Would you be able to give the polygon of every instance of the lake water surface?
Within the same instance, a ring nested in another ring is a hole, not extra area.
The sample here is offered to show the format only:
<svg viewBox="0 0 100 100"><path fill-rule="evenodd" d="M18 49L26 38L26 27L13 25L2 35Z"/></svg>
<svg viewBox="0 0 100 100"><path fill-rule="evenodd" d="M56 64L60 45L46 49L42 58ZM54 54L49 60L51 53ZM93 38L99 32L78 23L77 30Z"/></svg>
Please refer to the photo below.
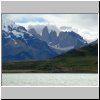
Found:
<svg viewBox="0 0 100 100"><path fill-rule="evenodd" d="M13 74L15 73L10 74L8 73L9 74L5 73L5 75L3 72L2 77L2 86L97 86L98 84L98 74L71 74L73 73L67 74L40 74L24 73L17 73Z"/></svg>

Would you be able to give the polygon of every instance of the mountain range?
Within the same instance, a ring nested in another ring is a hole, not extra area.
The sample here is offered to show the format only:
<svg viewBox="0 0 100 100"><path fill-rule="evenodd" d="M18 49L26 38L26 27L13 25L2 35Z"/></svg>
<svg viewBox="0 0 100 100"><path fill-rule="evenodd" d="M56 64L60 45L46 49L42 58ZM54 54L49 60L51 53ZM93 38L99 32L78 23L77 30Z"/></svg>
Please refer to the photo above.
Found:
<svg viewBox="0 0 100 100"><path fill-rule="evenodd" d="M18 25L16 25L13 21L9 20L7 21L2 23L2 59L3 61L18 60L27 60L31 59L36 60L43 60L51 58L56 57L56 56L69 51L73 49L81 48L87 45L87 41L83 39L84 38L77 33L73 31L58 31L55 25L55 31L53 27L49 29L49 27L45 25L42 29L41 32L41 36L38 32L35 27L31 27L28 29L25 28L25 27ZM59 35L56 33L59 32Z"/></svg>

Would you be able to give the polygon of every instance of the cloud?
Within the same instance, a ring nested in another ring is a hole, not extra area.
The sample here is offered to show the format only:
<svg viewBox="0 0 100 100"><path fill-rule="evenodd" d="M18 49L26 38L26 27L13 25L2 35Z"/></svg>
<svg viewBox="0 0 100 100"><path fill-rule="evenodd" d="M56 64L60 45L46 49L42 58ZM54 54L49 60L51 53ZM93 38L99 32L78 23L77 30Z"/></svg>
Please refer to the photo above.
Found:
<svg viewBox="0 0 100 100"><path fill-rule="evenodd" d="M37 17L31 18L23 17L22 19L22 17L18 19L15 19L15 22L18 23L24 23L33 22L33 23L37 22L41 23L42 21L43 23L46 22L48 21L46 20L45 19L41 17Z"/></svg>
<svg viewBox="0 0 100 100"><path fill-rule="evenodd" d="M65 30L72 30L72 27L68 26L61 26L60 29Z"/></svg>
<svg viewBox="0 0 100 100"><path fill-rule="evenodd" d="M35 25L39 24L40 25L44 25L48 24L55 25L59 28L63 26L66 27L71 27L73 30L78 32L78 34L79 34L89 41L92 41L96 39L97 37L98 39L98 14L6 14L6 16L5 14L6 18L12 19L16 23L20 25L25 26L26 28L30 25Z"/></svg>

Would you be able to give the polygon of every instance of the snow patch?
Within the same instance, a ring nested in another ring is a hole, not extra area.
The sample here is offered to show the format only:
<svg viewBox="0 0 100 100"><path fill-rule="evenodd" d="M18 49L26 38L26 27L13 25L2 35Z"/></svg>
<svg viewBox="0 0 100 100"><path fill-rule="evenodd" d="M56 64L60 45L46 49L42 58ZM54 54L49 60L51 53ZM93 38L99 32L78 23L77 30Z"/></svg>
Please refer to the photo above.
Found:
<svg viewBox="0 0 100 100"><path fill-rule="evenodd" d="M11 36L9 34L7 37L3 37L6 38L11 38Z"/></svg>
<svg viewBox="0 0 100 100"><path fill-rule="evenodd" d="M73 47L75 46L71 46L63 48L59 47L59 44L53 46L49 45L49 46L55 49L57 49L63 51L68 51L75 48Z"/></svg>
<svg viewBox="0 0 100 100"><path fill-rule="evenodd" d="M12 32L17 38L20 37L24 38L24 33L18 32L15 30L12 31Z"/></svg>
<svg viewBox="0 0 100 100"><path fill-rule="evenodd" d="M11 40L13 40L15 45L19 44L13 39Z"/></svg>

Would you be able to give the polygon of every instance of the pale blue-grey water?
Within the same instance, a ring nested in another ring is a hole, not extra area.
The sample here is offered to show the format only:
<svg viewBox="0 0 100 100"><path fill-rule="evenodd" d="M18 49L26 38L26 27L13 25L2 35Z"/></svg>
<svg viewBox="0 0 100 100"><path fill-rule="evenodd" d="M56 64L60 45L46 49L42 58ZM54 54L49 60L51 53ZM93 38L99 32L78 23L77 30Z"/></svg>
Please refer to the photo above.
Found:
<svg viewBox="0 0 100 100"><path fill-rule="evenodd" d="M98 74L75 74L69 73L71 74L39 74L25 73L19 74L21 73L6 74L8 73L4 74L3 72L2 77L2 86L97 86L98 84Z"/></svg>

